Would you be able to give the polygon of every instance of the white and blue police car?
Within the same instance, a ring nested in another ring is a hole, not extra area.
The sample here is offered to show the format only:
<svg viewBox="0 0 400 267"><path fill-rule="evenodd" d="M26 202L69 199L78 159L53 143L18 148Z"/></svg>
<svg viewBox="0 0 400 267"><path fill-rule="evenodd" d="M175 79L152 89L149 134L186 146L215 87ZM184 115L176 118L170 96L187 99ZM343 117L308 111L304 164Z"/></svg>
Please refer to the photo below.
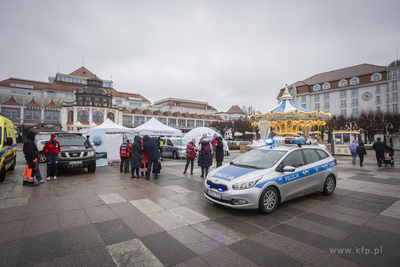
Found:
<svg viewBox="0 0 400 267"><path fill-rule="evenodd" d="M338 175L336 159L324 148L315 145L303 145L304 139L288 138L283 145L274 145L272 140L267 140L266 145L247 152L233 161L210 172L204 183L205 190L204 195L208 200L221 205L239 209L258 209L264 214L272 213L277 207L279 203L311 193L321 192L325 195L330 195L334 192Z"/></svg>

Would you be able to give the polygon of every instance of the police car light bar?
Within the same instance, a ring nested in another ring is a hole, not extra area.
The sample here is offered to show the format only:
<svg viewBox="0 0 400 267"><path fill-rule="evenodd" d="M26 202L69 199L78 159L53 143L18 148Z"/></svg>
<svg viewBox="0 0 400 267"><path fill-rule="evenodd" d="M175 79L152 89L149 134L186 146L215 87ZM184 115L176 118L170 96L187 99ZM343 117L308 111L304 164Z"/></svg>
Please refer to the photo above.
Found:
<svg viewBox="0 0 400 267"><path fill-rule="evenodd" d="M300 139L285 139L285 144L297 144L300 148L303 143L304 145L304 140Z"/></svg>

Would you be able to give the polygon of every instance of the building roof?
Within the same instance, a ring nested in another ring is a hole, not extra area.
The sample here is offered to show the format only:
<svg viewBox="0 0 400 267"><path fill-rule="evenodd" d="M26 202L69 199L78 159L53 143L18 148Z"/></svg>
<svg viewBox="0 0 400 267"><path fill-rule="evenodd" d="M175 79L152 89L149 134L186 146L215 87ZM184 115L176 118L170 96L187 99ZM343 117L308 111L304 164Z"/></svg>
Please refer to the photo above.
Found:
<svg viewBox="0 0 400 267"><path fill-rule="evenodd" d="M143 113L137 108L133 109L132 109L131 113L134 114L143 115Z"/></svg>
<svg viewBox="0 0 400 267"><path fill-rule="evenodd" d="M237 105L235 105L231 107L227 112L229 114L241 114L246 115L246 113Z"/></svg>
<svg viewBox="0 0 400 267"><path fill-rule="evenodd" d="M154 102L154 105L167 106L176 106L177 103L179 103L180 107L187 108L200 109L204 109L204 110L208 108L210 110L218 111L213 107L211 106L206 102L198 101L184 99L172 98L167 98L165 99Z"/></svg>
<svg viewBox="0 0 400 267"><path fill-rule="evenodd" d="M50 108L55 109L53 108L57 109L60 109L60 107L55 104L53 100L51 100L49 104L44 108L49 109Z"/></svg>
<svg viewBox="0 0 400 267"><path fill-rule="evenodd" d="M164 116L164 114L159 110L155 110L153 113L154 116Z"/></svg>
<svg viewBox="0 0 400 267"><path fill-rule="evenodd" d="M181 116L183 115L179 112L175 112L174 111L173 116L178 117L183 117L185 116Z"/></svg>
<svg viewBox="0 0 400 267"><path fill-rule="evenodd" d="M37 103L33 97L32 100L27 104L25 105L28 107L35 108L39 108L42 107L38 104Z"/></svg>
<svg viewBox="0 0 400 267"><path fill-rule="evenodd" d="M33 90L40 90L45 88L51 84L47 82L43 82L28 80L16 78L9 78L0 82L0 86L11 87L16 89ZM20 85L33 86L33 88L28 88L17 86Z"/></svg>
<svg viewBox="0 0 400 267"><path fill-rule="evenodd" d="M142 114L147 115L153 115L153 113L148 109L145 110L144 111L143 109Z"/></svg>
<svg viewBox="0 0 400 267"><path fill-rule="evenodd" d="M132 113L128 111L126 107L122 107L124 108L122 110L124 114L130 114Z"/></svg>
<svg viewBox="0 0 400 267"><path fill-rule="evenodd" d="M21 104L19 104L15 99L13 95L9 100L2 104L3 105L10 105L21 106Z"/></svg>
<svg viewBox="0 0 400 267"><path fill-rule="evenodd" d="M146 102L150 103L150 101L144 97L142 95L138 94L123 92L119 92L120 95L127 100L135 101L139 101ZM142 99L140 100L135 100L135 98L138 99Z"/></svg>
<svg viewBox="0 0 400 267"><path fill-rule="evenodd" d="M88 78L93 76L96 74L94 74L84 67L82 65L82 67L70 73L69 75L81 77L85 77Z"/></svg>

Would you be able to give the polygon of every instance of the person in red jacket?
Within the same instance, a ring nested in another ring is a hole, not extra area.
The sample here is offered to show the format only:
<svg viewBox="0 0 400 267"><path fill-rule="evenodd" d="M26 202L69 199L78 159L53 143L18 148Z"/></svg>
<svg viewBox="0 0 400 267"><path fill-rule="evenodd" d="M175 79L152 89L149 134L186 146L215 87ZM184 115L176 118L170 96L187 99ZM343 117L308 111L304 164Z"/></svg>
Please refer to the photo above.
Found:
<svg viewBox="0 0 400 267"><path fill-rule="evenodd" d="M187 169L189 165L189 161L191 164L191 173L189 174L193 174L194 158L195 158L197 149L195 145L196 140L193 138L188 144L187 146L186 153L187 162L183 174L186 174Z"/></svg>
<svg viewBox="0 0 400 267"><path fill-rule="evenodd" d="M124 169L124 173L129 173L129 161L132 148L130 142L129 144L129 139L126 139L124 143L120 146L120 155L121 161L120 168L120 172L123 172ZM125 169L124 167L125 164Z"/></svg>
<svg viewBox="0 0 400 267"><path fill-rule="evenodd" d="M54 180L58 179L57 178L58 162L58 156L60 152L60 145L58 141L57 143L57 136L53 133L51 133L51 138L49 142L44 146L42 151L47 157L47 181L51 180L50 179L50 176L54 176Z"/></svg>

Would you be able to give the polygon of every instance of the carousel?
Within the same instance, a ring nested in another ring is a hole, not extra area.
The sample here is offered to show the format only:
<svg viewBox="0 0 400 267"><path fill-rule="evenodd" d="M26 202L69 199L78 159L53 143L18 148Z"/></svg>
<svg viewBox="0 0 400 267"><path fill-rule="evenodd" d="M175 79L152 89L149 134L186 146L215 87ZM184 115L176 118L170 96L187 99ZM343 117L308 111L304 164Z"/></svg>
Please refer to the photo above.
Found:
<svg viewBox="0 0 400 267"><path fill-rule="evenodd" d="M259 128L261 140L265 140L267 137L271 137L274 135L279 137L296 136L304 136L308 137L313 129L318 133L321 133L320 129L325 126L330 114L331 113L325 113L321 111L312 111L296 106L292 100L293 98L289 93L287 84L284 93L280 99L281 101L278 107L275 108L262 114L253 114L249 117L253 130L257 127ZM322 139L318 137L318 141Z"/></svg>

